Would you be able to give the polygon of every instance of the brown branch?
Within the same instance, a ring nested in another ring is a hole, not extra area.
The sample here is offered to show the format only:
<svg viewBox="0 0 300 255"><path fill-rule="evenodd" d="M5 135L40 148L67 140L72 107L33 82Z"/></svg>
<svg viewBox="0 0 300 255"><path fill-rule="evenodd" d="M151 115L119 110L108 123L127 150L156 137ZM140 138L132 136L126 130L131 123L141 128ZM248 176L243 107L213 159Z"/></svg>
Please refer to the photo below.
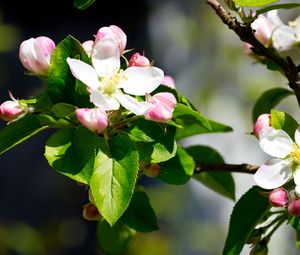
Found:
<svg viewBox="0 0 300 255"><path fill-rule="evenodd" d="M252 46L252 50L256 55L264 57L269 60L275 63L280 69L280 70L285 76L287 78L289 87L294 91L298 101L300 107L300 79L298 74L300 70L300 65L296 66L290 57L288 57L285 59L281 57L273 50L269 48L264 47L256 38L250 24L245 24L240 22L228 12L220 4L217 0L206 0L207 4L211 6L222 21L225 24L238 35L241 40L248 43Z"/></svg>
<svg viewBox="0 0 300 255"><path fill-rule="evenodd" d="M194 169L194 174L197 174L202 172L213 171L224 171L229 172L246 173L253 174L257 171L259 167L254 165L246 164L235 164L209 163L205 163L195 162L196 164L195 171Z"/></svg>

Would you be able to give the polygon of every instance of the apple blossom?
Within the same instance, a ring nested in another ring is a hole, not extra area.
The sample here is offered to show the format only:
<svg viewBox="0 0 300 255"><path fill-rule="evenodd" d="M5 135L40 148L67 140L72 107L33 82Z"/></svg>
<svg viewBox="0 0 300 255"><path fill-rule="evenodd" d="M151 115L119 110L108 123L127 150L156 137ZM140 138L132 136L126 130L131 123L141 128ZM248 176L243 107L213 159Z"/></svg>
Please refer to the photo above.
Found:
<svg viewBox="0 0 300 255"><path fill-rule="evenodd" d="M259 135L259 144L263 151L275 158L269 160L262 165L254 175L254 180L257 184L259 186L266 189L273 189L277 188L281 186L293 178L296 185L296 189L299 189L300 181L300 147L299 149L300 141L300 127L296 130L295 135L296 144L293 141L285 131L281 130L277 130L272 127L267 127L262 130Z"/></svg>
<svg viewBox="0 0 300 255"><path fill-rule="evenodd" d="M0 118L5 121L11 121L16 119L23 115L26 111L25 110L20 104L17 100L10 100L3 102L0 106Z"/></svg>
<svg viewBox="0 0 300 255"><path fill-rule="evenodd" d="M31 38L22 42L20 46L19 53L19 57L21 62L25 68L29 71L38 75L47 75L50 67L50 59L53 52L55 48L55 44L50 38L43 36L35 38Z"/></svg>
<svg viewBox="0 0 300 255"><path fill-rule="evenodd" d="M129 67L125 70L120 69L120 52L115 40L109 37L107 38L104 37L95 44L92 53L92 66L85 63L77 59L67 58L67 61L74 76L88 86L88 90L90 93L90 100L98 107L104 110L117 110L121 105L131 112L137 115L143 115L148 108L149 104L145 102L141 102L129 95L139 96L143 96L155 90L160 84L163 78L163 71L160 69L152 66L146 67L139 67L137 66Z"/></svg>
<svg viewBox="0 0 300 255"><path fill-rule="evenodd" d="M264 128L272 126L271 125L271 114L261 114L257 119L255 123L253 128L253 132L252 133L256 136L254 137L259 138L259 134Z"/></svg>
<svg viewBox="0 0 300 255"><path fill-rule="evenodd" d="M298 198L294 198L291 202L288 207L288 211L291 215L296 216L298 216L299 218L300 214L300 199Z"/></svg>
<svg viewBox="0 0 300 255"><path fill-rule="evenodd" d="M175 105L176 105L177 101L175 97L172 93L166 92L160 92L162 93L158 93L153 96L147 95L146 100L147 98L147 102L151 104L149 108L145 114L145 119L161 122L165 122L171 120L172 118L173 113Z"/></svg>
<svg viewBox="0 0 300 255"><path fill-rule="evenodd" d="M175 84L175 82L172 76L166 75L165 75L161 83L161 85L163 85L173 89L176 89Z"/></svg>
<svg viewBox="0 0 300 255"><path fill-rule="evenodd" d="M150 61L146 57L139 54L140 53L136 53L132 55L129 61L129 66L138 66L143 67L150 66Z"/></svg>
<svg viewBox="0 0 300 255"><path fill-rule="evenodd" d="M127 41L127 37L123 30L117 26L113 25L108 26L110 27L103 27L99 29L96 35L95 41L95 45L98 41L109 38L115 41L117 44L119 51L120 55L122 55L122 54L125 49Z"/></svg>
<svg viewBox="0 0 300 255"><path fill-rule="evenodd" d="M272 206L277 207L284 207L288 202L288 191L281 187L276 189L275 189L270 192L269 197L269 201Z"/></svg>
<svg viewBox="0 0 300 255"><path fill-rule="evenodd" d="M75 111L76 116L80 123L84 126L90 130L99 134L107 127L108 123L108 118L106 113L104 110L97 108L91 108L93 109L87 108L80 108Z"/></svg>
<svg viewBox="0 0 300 255"><path fill-rule="evenodd" d="M258 15L257 20L256 18L252 24L251 23L251 27L254 31L254 34L257 39L258 40L263 44L266 46L267 46L270 44L270 40L272 35L272 33L275 27L271 20L269 19L265 16L261 14L262 15Z"/></svg>
<svg viewBox="0 0 300 255"><path fill-rule="evenodd" d="M90 40L83 42L82 45L83 48L89 57L90 57L94 46L94 41Z"/></svg>

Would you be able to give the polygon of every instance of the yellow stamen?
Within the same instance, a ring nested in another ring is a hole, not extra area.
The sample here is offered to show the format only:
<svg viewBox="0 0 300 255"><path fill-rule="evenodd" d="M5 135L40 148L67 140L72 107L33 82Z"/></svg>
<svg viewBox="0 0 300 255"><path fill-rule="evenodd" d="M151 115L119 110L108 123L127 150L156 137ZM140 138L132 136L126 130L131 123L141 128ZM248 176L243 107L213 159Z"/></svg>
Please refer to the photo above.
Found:
<svg viewBox="0 0 300 255"><path fill-rule="evenodd" d="M123 80L127 80L129 78L125 75L127 74L124 74L122 69L119 70L115 69L111 75L108 74L101 78L101 83L102 81L103 86L101 89L101 91L105 94L111 95L112 94L117 90L119 85Z"/></svg>
<svg viewBox="0 0 300 255"><path fill-rule="evenodd" d="M300 165L300 151L299 147L295 144L293 144L293 149L290 154L290 156L294 164Z"/></svg>

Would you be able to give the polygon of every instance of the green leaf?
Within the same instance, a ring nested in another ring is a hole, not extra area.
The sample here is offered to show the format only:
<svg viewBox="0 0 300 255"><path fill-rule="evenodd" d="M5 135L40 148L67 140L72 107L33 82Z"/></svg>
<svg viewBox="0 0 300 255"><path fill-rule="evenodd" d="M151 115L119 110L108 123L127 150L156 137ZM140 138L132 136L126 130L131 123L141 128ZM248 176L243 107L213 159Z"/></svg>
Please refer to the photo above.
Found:
<svg viewBox="0 0 300 255"><path fill-rule="evenodd" d="M284 112L278 111L273 109L272 111L271 109L271 125L276 129L281 129L288 133L293 140L295 132L299 125L297 121L291 116L288 114Z"/></svg>
<svg viewBox="0 0 300 255"><path fill-rule="evenodd" d="M99 146L100 138L92 132L81 126L76 129L64 129L60 130L54 134L50 137L46 144L45 152L45 156L51 166L57 171L75 180L85 184L89 184L93 171L94 167L94 162L95 156Z"/></svg>
<svg viewBox="0 0 300 255"><path fill-rule="evenodd" d="M261 6L266 5L277 1L279 0L232 0L236 3L242 6Z"/></svg>
<svg viewBox="0 0 300 255"><path fill-rule="evenodd" d="M52 111L55 116L59 118L62 118L67 117L75 112L76 108L74 105L63 103L57 103L52 107Z"/></svg>
<svg viewBox="0 0 300 255"><path fill-rule="evenodd" d="M208 119L198 112L194 110L183 104L177 103L173 115L173 119L175 123L183 128L176 128L176 139L180 139L191 136L205 133L218 132L225 132L233 130L228 126L222 124Z"/></svg>
<svg viewBox="0 0 300 255"><path fill-rule="evenodd" d="M300 248L300 221L299 217L292 217L289 223L292 225L296 232L296 245L299 250Z"/></svg>
<svg viewBox="0 0 300 255"><path fill-rule="evenodd" d="M258 117L262 114L266 113L270 113L271 109L275 107L280 101L288 96L293 94L293 92L289 90L282 88L274 88L269 90L268 90L263 93L256 102L253 109L252 115L252 119L253 123L255 123Z"/></svg>
<svg viewBox="0 0 300 255"><path fill-rule="evenodd" d="M248 239L252 232L255 227L264 216L270 209L268 198L263 196L257 191L256 187L253 187L245 193L239 200L234 207L230 220L229 230L227 236L226 243L223 251L223 255L234 255L239 254L242 250L244 245Z"/></svg>
<svg viewBox="0 0 300 255"><path fill-rule="evenodd" d="M80 10L84 10L86 9L93 4L96 0L74 0L74 4L73 2L74 7L75 7Z"/></svg>
<svg viewBox="0 0 300 255"><path fill-rule="evenodd" d="M235 187L234 180L231 173L223 171L205 171L205 167L201 172L194 175L193 178L200 182L209 188L220 194L233 200L235 200ZM205 163L224 163L222 156L218 152L211 148L206 146L191 146L193 147L186 148L187 152L191 155L196 162Z"/></svg>
<svg viewBox="0 0 300 255"><path fill-rule="evenodd" d="M130 202L136 182L139 165L138 163L139 159L135 144L127 136L119 135L108 141L108 145L102 141L100 145L101 148L98 153L95 160L95 168L90 183L91 190L97 207L102 216L108 221L111 226L118 220L127 208Z"/></svg>
<svg viewBox="0 0 300 255"><path fill-rule="evenodd" d="M182 147L178 146L177 149L176 156L167 161L160 163L160 171L158 175L157 176L158 179L166 183L173 184L177 185L184 184L189 181L194 172L195 164L193 159Z"/></svg>
<svg viewBox="0 0 300 255"><path fill-rule="evenodd" d="M262 8L258 10L256 10L256 14L257 16L264 13L268 12L272 10L283 9L287 10L288 9L297 8L295 7L300 7L300 4L292 3L287 3L285 4L278 4L272 5Z"/></svg>
<svg viewBox="0 0 300 255"><path fill-rule="evenodd" d="M128 249L132 243L136 233L133 229L130 228L126 225L118 221L115 225L111 227L105 220L101 220L98 224L97 229L97 239L103 251L104 251L109 254L113 255L117 255L124 254Z"/></svg>
<svg viewBox="0 0 300 255"><path fill-rule="evenodd" d="M87 63L91 63L86 53L82 47L80 42L76 39L71 36L67 36L66 38L59 43L56 47L54 52L51 57L51 61L49 73L47 83L48 81L48 92L49 96L54 103L64 102L65 103L76 104L81 107L84 107L85 104L91 104L88 102L86 102L86 98L83 98L76 94L76 90L75 89L76 83L75 79L71 73L69 69L68 63L66 61L67 57L74 58L78 58ZM74 98L78 98L75 103Z"/></svg>
<svg viewBox="0 0 300 255"><path fill-rule="evenodd" d="M175 139L175 127L171 126L166 126L162 124L142 119L137 121L133 126L124 131L128 133L128 134L131 139L136 142L140 157L144 162L149 162L156 163L165 161L171 158L175 155L177 146Z"/></svg>
<svg viewBox="0 0 300 255"><path fill-rule="evenodd" d="M12 122L3 128L0 132L0 155L20 143L26 140L32 136L43 130L48 128L48 126L46 126L42 125L36 116L31 114L28 114L23 117L13 122Z"/></svg>
<svg viewBox="0 0 300 255"><path fill-rule="evenodd" d="M129 206L121 218L121 221L127 225L131 228L139 232L149 232L154 231L158 229L156 216L154 211L150 204L149 198L148 197L146 193L142 191L136 191L133 195L132 199Z"/></svg>

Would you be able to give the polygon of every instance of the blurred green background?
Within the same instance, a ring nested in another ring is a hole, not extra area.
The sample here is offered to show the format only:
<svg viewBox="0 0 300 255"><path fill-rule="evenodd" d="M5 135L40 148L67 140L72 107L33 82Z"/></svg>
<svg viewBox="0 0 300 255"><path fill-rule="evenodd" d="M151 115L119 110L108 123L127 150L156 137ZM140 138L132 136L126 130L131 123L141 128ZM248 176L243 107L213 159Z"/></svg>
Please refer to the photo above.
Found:
<svg viewBox="0 0 300 255"><path fill-rule="evenodd" d="M173 76L178 90L191 100L200 112L212 119L231 125L234 129L233 133L196 136L179 142L185 146L196 144L206 144L216 148L228 163L242 163L261 164L268 158L260 149L255 138L246 133L252 130L251 113L254 102L265 89L286 86L286 81L278 74L267 70L244 54L243 45L232 31L228 30L203 0L166 0L98 1L85 11L80 11L74 8L71 1L31 1L1 0L0 5L0 101L8 100L8 89L17 98L26 98L35 94L44 89L45 84L36 78L24 75L24 70L18 58L18 47L23 40L42 35L50 37L57 43L70 33L82 42L91 39L100 27L114 24L122 28L128 36L128 48L133 48L137 51L142 52L167 74ZM78 255L102 255L96 241L96 222L86 222L81 215L83 206L88 200L86 190L67 178L50 169L43 156L44 144L52 131L48 131L34 137L4 154L0 158L0 255ZM234 203L214 193L195 181L190 181L187 185L179 186L166 185L149 179L144 179L145 188L150 197L152 205L158 216L160 230L149 234L139 234L126 255L220 255L225 241L231 211ZM271 240L270 255L299 254L294 245L295 236L286 225ZM246 174L235 174L236 186L237 199L254 184L251 176ZM298 105L292 96L277 107L288 112L299 120ZM250 250L246 246L242 254L248 254ZM286 12L282 12L283 19L287 19ZM298 11L293 11L291 17L295 17Z"/></svg>

